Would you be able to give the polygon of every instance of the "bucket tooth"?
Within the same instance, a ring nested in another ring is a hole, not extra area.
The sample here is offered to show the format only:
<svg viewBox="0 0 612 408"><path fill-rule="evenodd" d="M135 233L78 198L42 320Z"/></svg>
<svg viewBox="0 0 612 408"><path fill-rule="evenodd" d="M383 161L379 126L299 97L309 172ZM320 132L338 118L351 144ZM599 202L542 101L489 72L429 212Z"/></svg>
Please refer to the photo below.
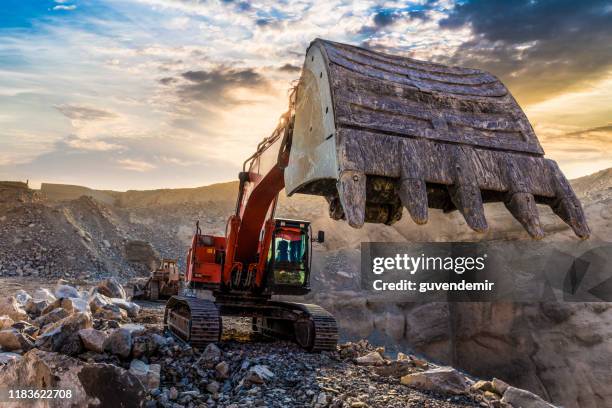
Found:
<svg viewBox="0 0 612 408"><path fill-rule="evenodd" d="M477 185L469 184L463 185L453 185L448 187L451 200L457 209L461 212L470 228L477 232L486 232L488 229L488 225L485 216L481 193Z"/></svg>
<svg viewBox="0 0 612 408"><path fill-rule="evenodd" d="M404 179L400 181L399 192L399 196L403 206L407 209L414 222L420 225L427 223L428 219L428 202L426 184L424 180L414 179Z"/></svg>
<svg viewBox="0 0 612 408"><path fill-rule="evenodd" d="M504 202L505 206L509 210L516 220L518 220L527 231L531 237L538 240L544 238L544 231L541 225L535 200L533 195L529 193L514 193Z"/></svg>
<svg viewBox="0 0 612 408"><path fill-rule="evenodd" d="M365 221L366 193L366 176L363 171L345 170L341 174L338 180L337 185L338 192L346 220L352 228L361 228Z"/></svg>
<svg viewBox="0 0 612 408"><path fill-rule="evenodd" d="M551 205L553 212L561 218L564 222L570 226L576 235L582 239L587 239L590 235L590 229L587 223L582 207L571 186L566 178L563 174L555 161L547 160L548 165L551 172L553 187L555 191L557 199Z"/></svg>
<svg viewBox="0 0 612 408"><path fill-rule="evenodd" d="M577 236L582 239L588 239L590 235L590 229L586 221L581 205L577 198L574 196L572 197L564 197L558 200L555 204L551 205L553 212L559 216L565 223L569 225Z"/></svg>

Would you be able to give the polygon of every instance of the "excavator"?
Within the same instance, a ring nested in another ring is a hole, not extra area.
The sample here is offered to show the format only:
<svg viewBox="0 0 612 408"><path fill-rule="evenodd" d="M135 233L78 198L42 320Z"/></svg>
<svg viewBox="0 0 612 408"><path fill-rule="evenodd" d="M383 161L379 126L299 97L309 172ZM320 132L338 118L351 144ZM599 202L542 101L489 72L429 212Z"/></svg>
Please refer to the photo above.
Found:
<svg viewBox="0 0 612 408"><path fill-rule="evenodd" d="M481 70L436 64L316 38L308 47L299 82L290 94L288 109L271 135L260 142L255 153L243 163L235 211L228 219L225 237L203 233L198 226L187 255L186 284L212 292L214 301L192 296L174 296L167 302L164 318L165 327L176 336L197 347L221 340L222 316L251 317L254 330L273 337L290 339L309 351L335 350L339 332L334 317L320 306L273 300L272 295L306 295L310 290L312 242L325 239L321 231L314 239L309 221L274 218L279 194L284 189L288 196L298 193L323 196L328 201L330 217L360 229L365 223L394 224L405 210L416 224L427 223L429 208L460 212L471 229L483 233L488 229L483 203L501 202L535 240L545 236L539 219L537 204L547 205L583 240L590 234L582 206L556 162L544 157L544 152L524 112L500 80Z"/></svg>

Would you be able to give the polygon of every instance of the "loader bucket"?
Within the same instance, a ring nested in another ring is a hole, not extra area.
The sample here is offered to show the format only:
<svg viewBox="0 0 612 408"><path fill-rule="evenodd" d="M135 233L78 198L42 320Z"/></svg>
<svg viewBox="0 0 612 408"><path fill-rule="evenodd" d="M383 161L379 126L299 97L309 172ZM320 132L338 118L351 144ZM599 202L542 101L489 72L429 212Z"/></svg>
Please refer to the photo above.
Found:
<svg viewBox="0 0 612 408"><path fill-rule="evenodd" d="M417 224L428 222L428 208L460 211L472 229L483 232L488 228L482 203L501 201L534 239L544 236L535 203L547 204L583 239L590 234L581 205L564 175L554 161L547 159L526 116L505 86L495 76L480 70L446 66L377 52L343 44L317 39L309 46L295 97L295 111L289 163L285 171L285 186L288 194L303 193L325 196L330 205L330 215L336 219L344 219L352 226L358 228L366 222L391 224L400 219L403 206Z"/></svg>

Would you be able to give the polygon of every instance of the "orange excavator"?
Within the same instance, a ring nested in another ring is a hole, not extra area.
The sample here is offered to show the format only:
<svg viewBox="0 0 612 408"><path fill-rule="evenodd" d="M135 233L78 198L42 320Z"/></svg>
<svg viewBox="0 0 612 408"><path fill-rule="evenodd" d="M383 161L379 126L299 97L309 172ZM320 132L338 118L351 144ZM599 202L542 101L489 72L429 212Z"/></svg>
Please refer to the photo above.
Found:
<svg viewBox="0 0 612 408"><path fill-rule="evenodd" d="M187 258L186 281L189 287L211 291L215 301L191 296L173 296L166 305L164 323L173 334L197 347L220 340L223 316L251 316L255 330L268 335L293 340L307 350L334 350L339 336L335 318L320 306L272 300L272 295L305 295L310 289L312 242L325 239L321 231L314 240L309 221L274 218L279 192L319 195L327 199L331 217L359 229L365 222L391 224L400 219L404 208L418 225L427 222L429 208L461 212L468 226L481 233L488 230L483 203L501 201L532 237L540 240L544 235L536 204L546 204L584 240L590 233L580 202L555 162L546 158L529 121L506 87L494 76L482 70L445 66L319 39L309 45L298 85L290 95L289 108L270 137L264 139L242 167L235 212L229 217L225 237L203 233L198 225Z"/></svg>

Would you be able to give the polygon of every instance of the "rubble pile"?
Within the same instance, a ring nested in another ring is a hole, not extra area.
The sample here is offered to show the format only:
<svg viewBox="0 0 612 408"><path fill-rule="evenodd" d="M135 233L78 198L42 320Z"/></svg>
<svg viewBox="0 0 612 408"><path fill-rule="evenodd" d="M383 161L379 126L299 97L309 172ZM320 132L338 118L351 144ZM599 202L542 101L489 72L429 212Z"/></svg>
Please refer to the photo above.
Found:
<svg viewBox="0 0 612 408"><path fill-rule="evenodd" d="M532 393L512 387L500 380L477 381L450 367L439 367L423 359L401 353L393 358L364 340L340 345L336 352L309 353L290 342L276 342L248 333L241 333L248 325L240 323L227 328L225 341L220 344L210 344L202 350L195 349L163 332L160 309L154 310L158 319L145 318L143 307L128 300L124 288L112 277L87 290L78 289L61 281L51 290L41 288L31 294L21 290L0 301L0 383L10 386L41 388L69 388L75 393L70 401L58 402L56 406L85 406L93 401L102 401L102 406L187 407L292 407L339 408L420 406L435 407L551 407Z"/></svg>

